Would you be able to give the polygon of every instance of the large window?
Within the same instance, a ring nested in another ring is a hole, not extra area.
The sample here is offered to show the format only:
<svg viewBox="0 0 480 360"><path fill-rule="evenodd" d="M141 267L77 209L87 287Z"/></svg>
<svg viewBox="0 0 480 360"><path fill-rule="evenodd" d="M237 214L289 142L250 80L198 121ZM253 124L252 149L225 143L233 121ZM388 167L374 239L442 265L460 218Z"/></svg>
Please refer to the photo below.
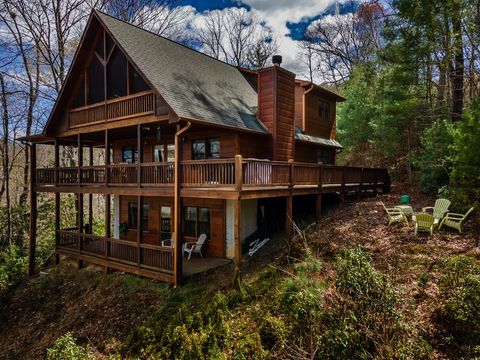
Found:
<svg viewBox="0 0 480 360"><path fill-rule="evenodd" d="M161 206L161 240L167 240L171 239L172 236L171 231L171 207L169 206Z"/></svg>
<svg viewBox="0 0 480 360"><path fill-rule="evenodd" d="M138 160L138 150L136 146L124 146L122 150L122 161L126 163L131 164L136 163Z"/></svg>
<svg viewBox="0 0 480 360"><path fill-rule="evenodd" d="M332 154L331 150L319 149L317 149L317 162L320 164L332 164Z"/></svg>
<svg viewBox="0 0 480 360"><path fill-rule="evenodd" d="M88 83L89 87L88 96L88 104L91 104L103 101L105 100L104 95L104 66L96 56L93 56L90 64L88 70Z"/></svg>
<svg viewBox="0 0 480 360"><path fill-rule="evenodd" d="M175 160L175 145L173 144L158 144L154 146L154 161L157 162L174 162Z"/></svg>
<svg viewBox="0 0 480 360"><path fill-rule="evenodd" d="M126 58L117 46L113 51L109 59L107 66L107 98L112 99L125 96L127 95L127 68L128 62Z"/></svg>
<svg viewBox="0 0 480 360"><path fill-rule="evenodd" d="M138 208L137 203L133 202L129 202L131 203L128 203L128 228L131 229L137 229L138 223ZM149 227L149 205L147 204L143 204L142 225L143 232L144 231L148 231Z"/></svg>
<svg viewBox="0 0 480 360"><path fill-rule="evenodd" d="M184 234L187 236L198 237L202 234L206 234L208 239L210 236L210 209L203 207L184 207Z"/></svg>
<svg viewBox="0 0 480 360"><path fill-rule="evenodd" d="M330 103L327 102L322 100L319 100L318 105L318 116L323 119L327 119L326 120L330 119Z"/></svg>
<svg viewBox="0 0 480 360"><path fill-rule="evenodd" d="M197 139L192 141L192 159L195 160L207 159L220 158L220 138L211 138L209 139Z"/></svg>

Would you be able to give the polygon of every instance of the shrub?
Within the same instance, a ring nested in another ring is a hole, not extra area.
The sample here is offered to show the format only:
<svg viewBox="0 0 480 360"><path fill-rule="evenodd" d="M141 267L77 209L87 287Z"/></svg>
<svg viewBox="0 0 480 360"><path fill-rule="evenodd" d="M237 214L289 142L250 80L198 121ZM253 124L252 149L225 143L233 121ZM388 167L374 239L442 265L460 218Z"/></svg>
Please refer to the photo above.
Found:
<svg viewBox="0 0 480 360"><path fill-rule="evenodd" d="M443 274L440 280L440 286L442 291L448 296L450 295L463 285L468 275L480 275L480 263L475 258L464 255L456 255L458 256L447 257L442 263Z"/></svg>
<svg viewBox="0 0 480 360"><path fill-rule="evenodd" d="M72 360L86 360L95 359L92 348L89 346L84 347L77 344L77 339L72 335L73 334L69 332L57 339L51 348L47 349L46 360L63 360L67 359Z"/></svg>
<svg viewBox="0 0 480 360"><path fill-rule="evenodd" d="M270 350L276 346L282 347L285 340L287 336L287 328L283 320L270 314L266 314L262 320L259 330L262 346Z"/></svg>
<svg viewBox="0 0 480 360"><path fill-rule="evenodd" d="M3 250L0 254L0 291L2 291L9 287L10 285L19 279L25 274L28 260L26 255L23 249L19 245L12 244Z"/></svg>

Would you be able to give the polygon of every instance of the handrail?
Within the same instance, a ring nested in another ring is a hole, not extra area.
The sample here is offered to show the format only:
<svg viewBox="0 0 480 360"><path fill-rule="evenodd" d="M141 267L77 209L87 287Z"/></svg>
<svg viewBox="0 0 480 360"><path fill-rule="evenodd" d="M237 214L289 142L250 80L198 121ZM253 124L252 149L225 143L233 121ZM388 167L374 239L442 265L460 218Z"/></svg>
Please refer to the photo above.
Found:
<svg viewBox="0 0 480 360"><path fill-rule="evenodd" d="M188 160L182 162L183 174L182 187L233 187L237 192L249 187L282 186L303 186L340 185L344 188L350 186L375 186L383 184L389 187L389 177L386 169L293 162L273 161L254 159L243 159L239 155L237 159L228 158L224 159ZM78 167L57 167L58 183L62 185L99 185L146 186L164 185L173 186L175 170L173 162L149 162L138 164L121 163ZM37 168L37 184L46 185L55 185L55 168ZM137 177L139 169L141 171L139 184ZM80 173L80 182L77 180Z"/></svg>

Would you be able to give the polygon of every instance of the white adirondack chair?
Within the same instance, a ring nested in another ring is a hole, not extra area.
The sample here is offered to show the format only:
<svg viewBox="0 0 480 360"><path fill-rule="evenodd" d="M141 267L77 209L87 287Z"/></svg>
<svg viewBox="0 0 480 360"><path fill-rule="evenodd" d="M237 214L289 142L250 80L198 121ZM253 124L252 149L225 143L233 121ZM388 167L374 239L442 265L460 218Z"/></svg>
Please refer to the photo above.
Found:
<svg viewBox="0 0 480 360"><path fill-rule="evenodd" d="M190 260L192 253L195 253L199 254L203 259L203 255L201 251L202 247L205 242L207 238L207 234L201 234L198 239L197 242L188 242L184 244L184 253L188 253L188 260Z"/></svg>

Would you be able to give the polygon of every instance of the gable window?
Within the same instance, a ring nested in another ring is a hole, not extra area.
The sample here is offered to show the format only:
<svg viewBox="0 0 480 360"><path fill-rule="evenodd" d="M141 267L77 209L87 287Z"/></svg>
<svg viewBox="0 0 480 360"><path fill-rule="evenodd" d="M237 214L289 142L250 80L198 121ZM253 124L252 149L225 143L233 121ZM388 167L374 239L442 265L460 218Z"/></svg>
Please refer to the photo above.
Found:
<svg viewBox="0 0 480 360"><path fill-rule="evenodd" d="M322 100L319 100L318 105L318 116L323 119L330 119L330 103Z"/></svg>
<svg viewBox="0 0 480 360"><path fill-rule="evenodd" d="M93 56L90 64L88 70L88 89L89 87L88 96L88 104L91 104L103 101L105 100L104 95L104 66L96 56Z"/></svg>
<svg viewBox="0 0 480 360"><path fill-rule="evenodd" d="M205 207L194 207L188 206L184 208L184 235L197 238L202 234L206 234L208 239L210 236L210 209Z"/></svg>
<svg viewBox="0 0 480 360"><path fill-rule="evenodd" d="M317 149L317 162L320 164L332 164L332 154L331 150L319 149Z"/></svg>
<svg viewBox="0 0 480 360"><path fill-rule="evenodd" d="M131 229L137 229L138 223L138 208L137 203L133 202L129 202L128 205L128 228ZM143 232L144 231L148 231L149 225L149 205L147 204L143 204L142 225Z"/></svg>
<svg viewBox="0 0 480 360"><path fill-rule="evenodd" d="M209 159L220 158L220 138L210 138L208 139L198 139L192 141L192 159L195 160Z"/></svg>
<svg viewBox="0 0 480 360"><path fill-rule="evenodd" d="M136 146L124 146L122 150L122 162L130 164L137 163L138 161L138 150Z"/></svg>
<svg viewBox="0 0 480 360"><path fill-rule="evenodd" d="M129 81L130 87L130 93L133 94L149 90L149 86L131 64L129 64L129 71L130 77Z"/></svg>
<svg viewBox="0 0 480 360"><path fill-rule="evenodd" d="M115 47L108 61L107 68L106 67L107 75L107 98L112 99L125 96L127 95L127 65L128 63L126 58L123 54L118 47Z"/></svg>

